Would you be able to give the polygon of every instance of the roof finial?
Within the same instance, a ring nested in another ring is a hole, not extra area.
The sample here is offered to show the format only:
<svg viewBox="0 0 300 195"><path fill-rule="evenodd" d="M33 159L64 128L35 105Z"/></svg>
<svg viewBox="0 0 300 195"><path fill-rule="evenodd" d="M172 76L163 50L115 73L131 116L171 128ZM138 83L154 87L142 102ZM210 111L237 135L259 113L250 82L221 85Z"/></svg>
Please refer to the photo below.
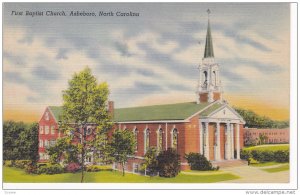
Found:
<svg viewBox="0 0 300 195"><path fill-rule="evenodd" d="M213 46L211 32L209 18L210 13L211 13L210 9L207 9L208 17L208 24L207 29L206 42L205 47L204 58L212 58L214 57Z"/></svg>
<svg viewBox="0 0 300 195"><path fill-rule="evenodd" d="M208 17L209 19L209 14L211 13L210 9L207 9Z"/></svg>

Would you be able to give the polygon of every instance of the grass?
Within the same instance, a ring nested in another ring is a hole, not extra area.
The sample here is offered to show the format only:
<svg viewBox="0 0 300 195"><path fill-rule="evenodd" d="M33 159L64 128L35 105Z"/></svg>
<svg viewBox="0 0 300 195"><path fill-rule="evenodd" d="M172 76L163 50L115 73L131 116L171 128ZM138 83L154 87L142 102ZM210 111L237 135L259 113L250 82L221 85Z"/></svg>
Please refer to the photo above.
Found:
<svg viewBox="0 0 300 195"><path fill-rule="evenodd" d="M85 172L85 182L88 183L210 183L223 181L236 179L240 178L238 176L228 173L213 174L203 175L191 175L180 173L177 177L173 178L164 178L156 176L151 178L149 177L128 173L127 172L123 178L121 172L115 171L101 171L99 172ZM67 173L51 175L47 175L43 174L39 175L30 175L25 173L24 170L10 167L3 166L3 179L5 183L80 183L81 173Z"/></svg>
<svg viewBox="0 0 300 195"><path fill-rule="evenodd" d="M258 163L250 164L250 166L257 167L264 167L268 166L279 165L283 163L280 163L272 161L273 162L266 162Z"/></svg>
<svg viewBox="0 0 300 195"><path fill-rule="evenodd" d="M262 145L247 147L242 150L253 150L268 151L286 150L289 150L289 144L275 144L277 145L273 144L275 145L271 144L267 144L269 145Z"/></svg>
<svg viewBox="0 0 300 195"><path fill-rule="evenodd" d="M285 171L289 170L289 164L285 164L277 167L271 168L270 168L261 169L267 172L272 173L278 172Z"/></svg>

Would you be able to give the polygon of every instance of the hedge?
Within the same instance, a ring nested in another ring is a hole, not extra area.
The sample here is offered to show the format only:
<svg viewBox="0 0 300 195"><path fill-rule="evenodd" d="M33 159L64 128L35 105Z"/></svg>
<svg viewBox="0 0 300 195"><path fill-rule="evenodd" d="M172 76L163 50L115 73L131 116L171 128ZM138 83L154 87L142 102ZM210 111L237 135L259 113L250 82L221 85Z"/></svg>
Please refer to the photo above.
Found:
<svg viewBox="0 0 300 195"><path fill-rule="evenodd" d="M58 164L52 164L48 165L42 166L38 168L37 169L36 173L39 174L57 174L62 173L64 172L64 168L60 165Z"/></svg>
<svg viewBox="0 0 300 195"><path fill-rule="evenodd" d="M289 162L289 151L284 150L270 151L251 150L241 150L241 159L243 159L247 160L251 158L257 161L262 162L267 162L274 161L282 163L285 162Z"/></svg>

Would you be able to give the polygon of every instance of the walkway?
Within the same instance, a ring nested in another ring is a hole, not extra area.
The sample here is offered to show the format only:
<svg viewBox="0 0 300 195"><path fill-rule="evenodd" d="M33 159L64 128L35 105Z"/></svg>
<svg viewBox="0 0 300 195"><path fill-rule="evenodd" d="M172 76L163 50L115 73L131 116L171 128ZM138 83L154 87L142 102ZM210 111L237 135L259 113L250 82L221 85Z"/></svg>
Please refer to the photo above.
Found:
<svg viewBox="0 0 300 195"><path fill-rule="evenodd" d="M236 167L229 167L221 169L225 172L228 172L236 175L242 178L234 180L226 181L221 182L224 183L288 183L289 181L289 171L284 171L272 173L264 172L266 171L261 170L261 168L267 168L276 167L274 166L263 167L257 168L259 167L245 166L240 166Z"/></svg>

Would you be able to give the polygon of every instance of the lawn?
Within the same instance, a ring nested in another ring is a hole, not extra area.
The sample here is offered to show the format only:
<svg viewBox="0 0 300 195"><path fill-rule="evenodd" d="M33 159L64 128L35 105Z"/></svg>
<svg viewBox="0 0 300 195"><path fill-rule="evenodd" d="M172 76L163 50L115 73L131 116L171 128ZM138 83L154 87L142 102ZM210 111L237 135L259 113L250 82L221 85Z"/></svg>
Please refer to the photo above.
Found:
<svg viewBox="0 0 300 195"><path fill-rule="evenodd" d="M199 175L191 175L180 173L177 177L173 178L163 178L156 176L151 178L149 177L128 173L123 177L121 173L117 171L101 171L99 172L86 172L85 177L85 182L88 183L210 183L223 181L236 179L240 178L238 176L228 173L213 174ZM24 170L10 167L3 166L3 179L5 183L80 183L81 173L67 173L51 175L47 175L43 174L39 175L30 175L25 173Z"/></svg>
<svg viewBox="0 0 300 195"><path fill-rule="evenodd" d="M269 144L265 145L261 145L248 147L246 147L242 150L254 150L269 151L285 150L289 150L289 144Z"/></svg>
<svg viewBox="0 0 300 195"><path fill-rule="evenodd" d="M289 164L285 164L277 167L271 168L270 168L261 169L267 172L272 173L278 172L285 171L289 170Z"/></svg>

